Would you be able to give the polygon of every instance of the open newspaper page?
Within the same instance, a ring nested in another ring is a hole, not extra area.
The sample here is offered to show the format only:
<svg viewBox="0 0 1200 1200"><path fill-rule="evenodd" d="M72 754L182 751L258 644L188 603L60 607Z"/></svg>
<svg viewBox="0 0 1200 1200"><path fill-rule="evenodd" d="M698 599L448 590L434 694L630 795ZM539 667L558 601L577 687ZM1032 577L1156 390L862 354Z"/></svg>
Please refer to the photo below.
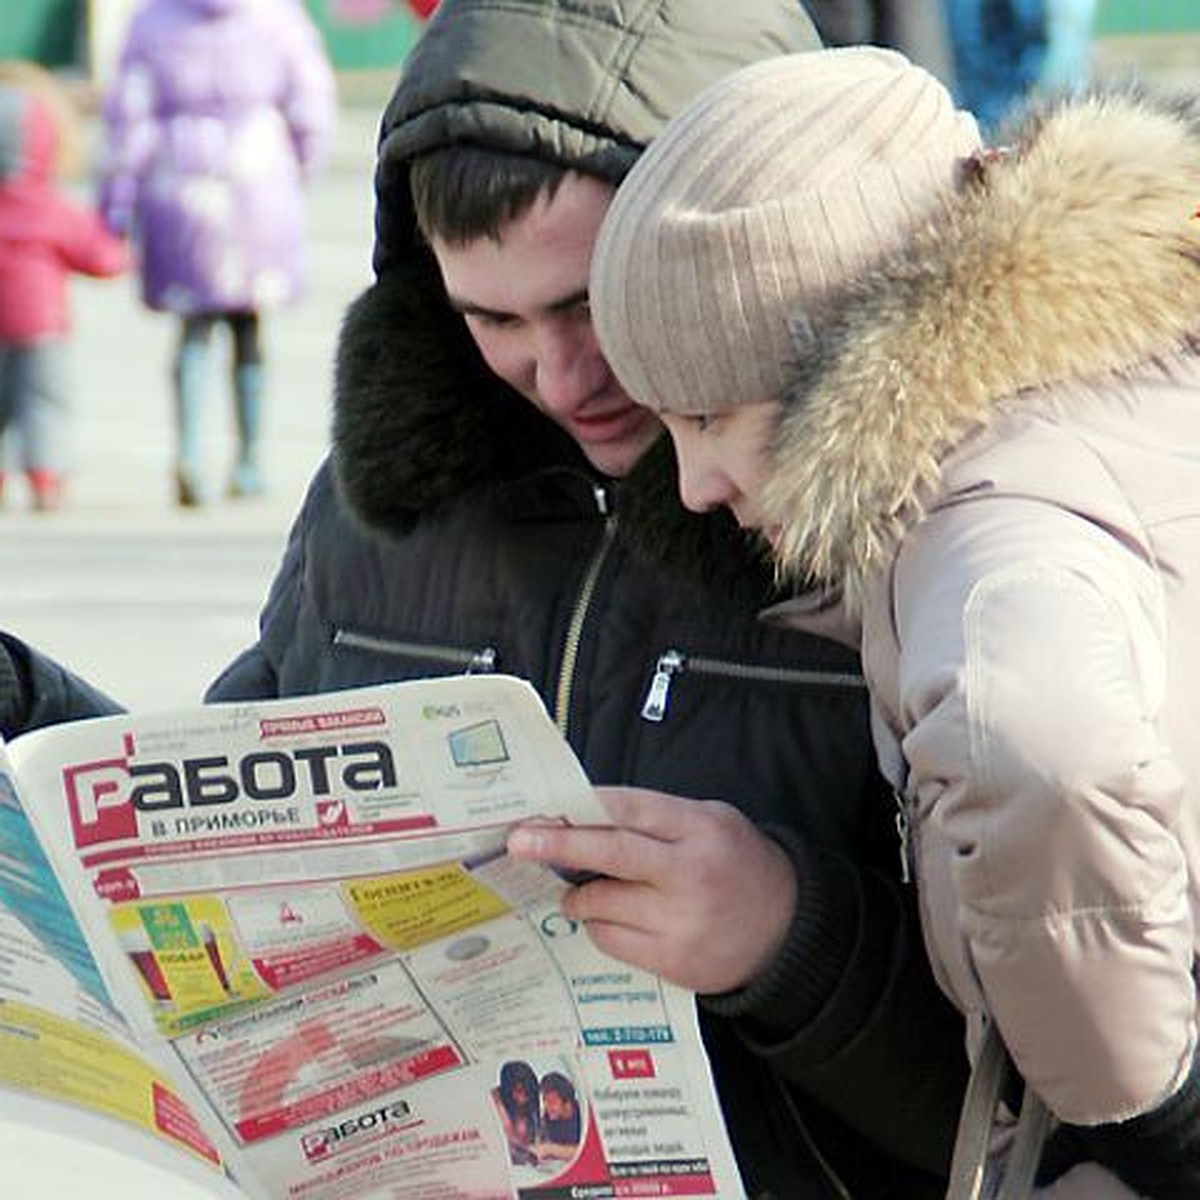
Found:
<svg viewBox="0 0 1200 1200"><path fill-rule="evenodd" d="M223 1178L221 1156L171 1082L171 1065L154 1061L109 1004L101 977L68 905L20 807L8 762L0 747L0 1121L17 1121L113 1148L204 1186L208 1195L219 1189ZM4 1174L10 1184L20 1173L20 1163L9 1163ZM237 1195L232 1187L219 1194Z"/></svg>
<svg viewBox="0 0 1200 1200"><path fill-rule="evenodd" d="M73 907L104 990L142 1038L170 1057L181 1097L197 1113L247 1196L299 1200L542 1200L648 1196L743 1197L713 1091L690 994L600 954L559 906L565 883L551 871L506 857L504 837L512 822L533 817L593 824L607 819L572 753L529 686L508 676L482 675L409 682L254 705L218 705L158 716L103 718L26 735L11 746L27 813Z"/></svg>

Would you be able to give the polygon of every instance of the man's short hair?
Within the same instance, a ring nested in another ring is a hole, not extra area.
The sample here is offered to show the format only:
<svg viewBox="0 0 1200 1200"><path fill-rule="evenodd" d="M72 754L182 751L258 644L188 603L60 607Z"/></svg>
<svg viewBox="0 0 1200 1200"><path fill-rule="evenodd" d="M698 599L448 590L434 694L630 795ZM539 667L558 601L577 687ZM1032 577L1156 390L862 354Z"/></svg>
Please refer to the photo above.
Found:
<svg viewBox="0 0 1200 1200"><path fill-rule="evenodd" d="M460 144L435 150L416 158L410 166L410 186L418 227L427 242L435 238L457 246L484 237L498 240L505 225L525 214L542 193L551 199L570 168L538 158Z"/></svg>
<svg viewBox="0 0 1200 1200"><path fill-rule="evenodd" d="M561 1100L572 1103L576 1103L576 1092L572 1081L558 1071L550 1071L541 1077L540 1088L541 1093L552 1092L558 1096Z"/></svg>

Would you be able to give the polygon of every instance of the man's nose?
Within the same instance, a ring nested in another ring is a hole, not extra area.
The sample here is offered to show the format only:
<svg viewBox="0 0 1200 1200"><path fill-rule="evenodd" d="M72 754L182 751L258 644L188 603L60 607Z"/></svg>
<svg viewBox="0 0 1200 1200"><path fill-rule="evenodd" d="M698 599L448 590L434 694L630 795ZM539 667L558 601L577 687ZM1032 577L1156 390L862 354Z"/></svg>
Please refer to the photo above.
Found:
<svg viewBox="0 0 1200 1200"><path fill-rule="evenodd" d="M538 397L548 411L557 414L569 414L602 388L608 375L608 369L590 330L551 328L538 331L536 346L536 384Z"/></svg>

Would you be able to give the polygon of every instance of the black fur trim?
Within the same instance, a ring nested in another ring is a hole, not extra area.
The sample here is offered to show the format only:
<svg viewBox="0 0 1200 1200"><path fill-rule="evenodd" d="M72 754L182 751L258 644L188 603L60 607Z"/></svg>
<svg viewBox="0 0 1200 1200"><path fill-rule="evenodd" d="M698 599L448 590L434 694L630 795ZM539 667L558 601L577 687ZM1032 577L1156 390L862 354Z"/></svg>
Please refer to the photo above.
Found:
<svg viewBox="0 0 1200 1200"><path fill-rule="evenodd" d="M486 367L460 316L449 307L430 252L421 248L386 273L351 305L343 322L336 355L332 458L335 478L350 509L369 527L403 533L420 517L481 486L514 478L539 467L582 460L573 442Z"/></svg>
<svg viewBox="0 0 1200 1200"><path fill-rule="evenodd" d="M684 508L679 498L677 463L671 441L665 434L650 449L618 488L622 537L640 559L679 578L681 586L699 587L756 610L779 598L774 585L773 569L766 546L742 530L726 509L698 515Z"/></svg>

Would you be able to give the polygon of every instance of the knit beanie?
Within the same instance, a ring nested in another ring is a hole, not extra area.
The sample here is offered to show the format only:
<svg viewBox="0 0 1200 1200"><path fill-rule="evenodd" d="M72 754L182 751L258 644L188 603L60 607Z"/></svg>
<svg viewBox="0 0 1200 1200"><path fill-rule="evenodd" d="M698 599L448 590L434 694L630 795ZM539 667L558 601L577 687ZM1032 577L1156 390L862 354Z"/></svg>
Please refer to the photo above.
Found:
<svg viewBox="0 0 1200 1200"><path fill-rule="evenodd" d="M593 322L603 353L631 398L656 410L698 414L781 397L793 361L819 314L821 299L901 242L905 230L934 215L939 197L953 188L963 161L980 147L976 125L934 77L895 52L869 46L789 54L742 69L706 89L666 127L624 180L602 226L592 259L590 295Z"/></svg>

